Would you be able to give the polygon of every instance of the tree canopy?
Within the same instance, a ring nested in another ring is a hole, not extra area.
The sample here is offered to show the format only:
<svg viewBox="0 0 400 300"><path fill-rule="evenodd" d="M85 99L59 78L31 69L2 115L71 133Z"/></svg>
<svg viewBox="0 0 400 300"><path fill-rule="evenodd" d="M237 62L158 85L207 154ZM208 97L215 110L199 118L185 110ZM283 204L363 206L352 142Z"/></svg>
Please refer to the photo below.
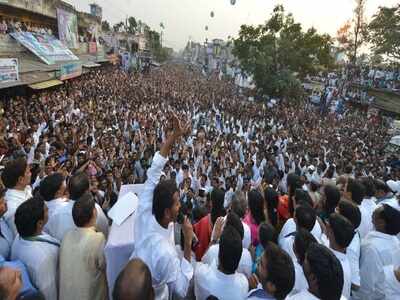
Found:
<svg viewBox="0 0 400 300"><path fill-rule="evenodd" d="M393 7L380 7L377 13L373 17L368 27L368 41L372 44L372 49L375 55L385 55L392 59L400 60L400 4Z"/></svg>
<svg viewBox="0 0 400 300"><path fill-rule="evenodd" d="M297 93L300 85L295 75L299 78L303 78L308 74L312 75L317 73L322 68L331 68L334 64L334 59L331 53L331 48L333 44L332 38L326 34L322 35L318 34L315 28L311 28L307 31L303 31L301 24L295 22L292 14L286 14L283 6L279 5L275 7L271 16L264 25L252 26L242 25L239 33L239 37L234 41L234 48L233 53L239 60L241 68L248 74L252 74L255 82L258 88L263 94L271 96L290 96Z"/></svg>

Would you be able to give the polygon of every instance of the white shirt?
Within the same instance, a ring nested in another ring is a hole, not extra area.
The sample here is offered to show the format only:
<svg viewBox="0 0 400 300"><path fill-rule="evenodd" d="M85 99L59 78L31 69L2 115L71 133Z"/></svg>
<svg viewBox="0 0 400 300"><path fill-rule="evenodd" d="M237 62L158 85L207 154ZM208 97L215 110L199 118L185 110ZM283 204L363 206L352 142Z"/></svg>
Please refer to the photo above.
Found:
<svg viewBox="0 0 400 300"><path fill-rule="evenodd" d="M400 265L400 241L394 236L375 231L371 231L362 242L361 247L360 273L361 283L359 293L361 299L365 300L378 299L384 299L385 280L384 267L391 265Z"/></svg>
<svg viewBox="0 0 400 300"><path fill-rule="evenodd" d="M301 291L301 292L291 296L289 296L285 299L287 300L319 300L319 298L318 298L309 292L308 290L309 289Z"/></svg>
<svg viewBox="0 0 400 300"><path fill-rule="evenodd" d="M297 261L293 261L294 265L295 273L295 283L293 288L289 295L294 295L300 292L307 290L309 288L307 280L306 280L302 266Z"/></svg>
<svg viewBox="0 0 400 300"><path fill-rule="evenodd" d="M4 218L2 216L0 219L0 228L1 232L0 239L0 255L4 257L7 261L9 259L11 247L14 239L14 235L12 231L9 227Z"/></svg>
<svg viewBox="0 0 400 300"><path fill-rule="evenodd" d="M279 235L278 240L279 244L280 244L282 239L283 239L289 234L296 231L296 223L295 223L293 218L289 218L285 223ZM322 233L322 229L317 219L316 222L311 232L311 234L318 240L316 241L320 241Z"/></svg>
<svg viewBox="0 0 400 300"><path fill-rule="evenodd" d="M17 236L12 246L12 251L11 260L19 260L23 262L27 268L31 281L45 297L45 299L57 299L58 294L57 290L58 282L58 261L59 247L50 243L42 241L28 241ZM59 241L44 233L37 238L59 244Z"/></svg>
<svg viewBox="0 0 400 300"><path fill-rule="evenodd" d="M279 245L282 249L288 253L291 258L292 258L293 262L297 261L297 258L294 252L293 246L295 238L295 236L293 235L291 235L287 237L282 239L279 243Z"/></svg>
<svg viewBox="0 0 400 300"><path fill-rule="evenodd" d="M62 198L58 198L47 202L48 212L49 219L44 228L44 230L52 236L61 241L63 240L65 234L71 229L76 228L72 216L72 210L74 203L74 201Z"/></svg>
<svg viewBox="0 0 400 300"><path fill-rule="evenodd" d="M134 233L135 249L130 258L140 258L146 263L150 270L152 275L152 282L155 289L156 299L167 299L174 293L181 297L185 297L189 286L190 281L193 276L193 267L185 258L180 259L176 250L173 237L174 235L173 224L171 223L168 229L163 228L156 220L152 212L153 192L160 179L161 173L167 160L157 152L154 157L151 167L147 173L148 178L146 180L143 192L139 196L139 202L136 214Z"/></svg>
<svg viewBox="0 0 400 300"><path fill-rule="evenodd" d="M109 223L108 219L104 213L103 209L101 207L98 203L95 203L95 206L97 211L97 215L96 226L97 230L103 233L107 241L107 239L109 231Z"/></svg>
<svg viewBox="0 0 400 300"><path fill-rule="evenodd" d="M32 197L32 190L30 186L27 186L24 191L21 191L13 189L8 189L5 195L5 199L7 203L7 207L8 209L6 213L4 214L4 218L6 221L10 229L12 229L14 236L14 237L18 234L15 224L14 220L15 214L16 211L19 206L20 205L27 200Z"/></svg>
<svg viewBox="0 0 400 300"><path fill-rule="evenodd" d="M400 283L395 276L394 271L394 265L384 266L385 282L385 290L384 288L385 294L385 300L396 300L400 299Z"/></svg>
<svg viewBox="0 0 400 300"><path fill-rule="evenodd" d="M244 248L242 254L237 271L237 272L245 275L248 277L250 277L252 273L252 267L253 263L252 260L251 255L248 249ZM216 244L211 246L204 255L202 259L202 262L209 265L213 264L213 262L216 266L218 263L219 244Z"/></svg>
<svg viewBox="0 0 400 300"><path fill-rule="evenodd" d="M196 267L194 278L195 286L195 292L196 300L204 300L211 295L215 296L220 300L242 300L246 299L248 291L248 283L247 279L243 274L237 273L227 275L218 270L216 264L209 265L201 263L198 263Z"/></svg>
<svg viewBox="0 0 400 300"><path fill-rule="evenodd" d="M360 260L361 244L361 240L358 232L356 230L356 232L350 244L347 248L346 251L346 255L349 261L351 269L351 280L352 284L359 286L360 286Z"/></svg>
<svg viewBox="0 0 400 300"><path fill-rule="evenodd" d="M251 243L251 232L250 228L247 224L242 221L244 232L244 236L242 241L243 247L243 248L248 249L250 247Z"/></svg>
<svg viewBox="0 0 400 300"><path fill-rule="evenodd" d="M342 291L342 295L347 299L350 299L351 291L351 270L350 263L346 255L346 254L339 252L335 250L331 249L331 250L336 257L337 257L341 264L343 271L343 276L344 282Z"/></svg>
<svg viewBox="0 0 400 300"><path fill-rule="evenodd" d="M312 294L307 290L305 290L301 292L292 296L289 296L285 299L288 300L319 300L319 298ZM346 298L342 295L340 299L341 300L346 300Z"/></svg>
<svg viewBox="0 0 400 300"><path fill-rule="evenodd" d="M368 198L363 200L359 207L361 214L361 222L359 228L358 226L358 230L362 239L371 231L373 230L372 217L372 215L377 206L375 203L376 200L375 197L371 197L373 198Z"/></svg>

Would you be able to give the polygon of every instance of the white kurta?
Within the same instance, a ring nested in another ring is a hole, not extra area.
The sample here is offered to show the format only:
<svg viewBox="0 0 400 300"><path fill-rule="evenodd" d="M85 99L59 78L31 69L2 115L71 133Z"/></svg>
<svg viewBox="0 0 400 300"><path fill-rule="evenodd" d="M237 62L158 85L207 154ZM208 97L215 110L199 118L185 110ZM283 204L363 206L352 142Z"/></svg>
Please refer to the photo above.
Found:
<svg viewBox="0 0 400 300"><path fill-rule="evenodd" d="M135 242L135 249L130 258L141 258L147 265L151 271L153 284L156 294L156 299L168 299L170 294L176 294L181 297L186 296L190 281L193 276L193 266L185 259L180 259L176 251L173 236L173 224L171 223L168 229L161 227L152 213L152 202L154 190L159 181L163 169L167 159L163 157L157 152L154 157L151 167L147 173L148 179L146 180L143 192L139 196L139 202L136 216L134 232Z"/></svg>
<svg viewBox="0 0 400 300"><path fill-rule="evenodd" d="M278 242L280 243L282 239L284 239L286 235L296 231L296 223L295 223L293 218L289 218L285 223L279 235ZM315 224L311 232L311 234L318 240L316 241L320 241L322 233L322 229L317 219L315 223Z"/></svg>
<svg viewBox="0 0 400 300"><path fill-rule="evenodd" d="M48 212L49 219L44 228L44 230L52 236L56 238L61 241L62 241L66 233L70 230L76 228L72 216L72 209L75 201L59 198L47 202Z"/></svg>
<svg viewBox="0 0 400 300"><path fill-rule="evenodd" d="M360 264L361 242L359 234L356 230L356 232L350 244L347 248L346 251L346 255L349 261L351 269L351 280L352 284L359 286L360 286Z"/></svg>
<svg viewBox="0 0 400 300"><path fill-rule="evenodd" d="M248 291L248 282L246 277L242 274L236 272L236 273L229 275L220 272L215 264L209 265L201 263L197 263L194 277L195 287L195 292L196 300L206 300L211 294L221 300L241 300L246 299Z"/></svg>
<svg viewBox="0 0 400 300"><path fill-rule="evenodd" d="M318 298L312 294L307 290L306 290L292 296L286 298L286 300L319 300L319 298ZM340 299L341 300L349 300L342 295Z"/></svg>
<svg viewBox="0 0 400 300"><path fill-rule="evenodd" d="M109 221L103 210L99 204L95 202L95 206L97 211L97 215L96 226L97 230L103 233L106 239L108 238L109 230Z"/></svg>
<svg viewBox="0 0 400 300"><path fill-rule="evenodd" d="M291 296L289 296L285 299L287 300L319 300L319 298L318 298L312 294L307 290L306 290L301 291L301 292Z"/></svg>
<svg viewBox="0 0 400 300"><path fill-rule="evenodd" d="M293 261L294 265L295 273L295 283L293 288L291 292L290 291L290 295L294 295L305 290L308 290L309 286L304 274L304 272L302 266L297 261Z"/></svg>
<svg viewBox="0 0 400 300"><path fill-rule="evenodd" d="M347 299L350 299L351 291L351 269L349 261L346 255L346 254L331 249L331 250L338 259L340 261L343 271L343 276L344 282L342 291L342 295Z"/></svg>
<svg viewBox="0 0 400 300"><path fill-rule="evenodd" d="M31 241L25 240L17 236L12 246L11 255L11 260L19 260L24 263L27 268L31 281L45 297L45 298L50 300L57 299L58 295L58 261L59 247L50 243L42 241ZM54 243L58 243L60 242L45 233L37 237Z"/></svg>
<svg viewBox="0 0 400 300"><path fill-rule="evenodd" d="M252 266L253 264L251 256L249 250L244 248L242 254L237 271L239 273L243 274L248 277L250 277L252 272ZM202 262L209 265L213 264L213 262L216 266L218 263L219 244L215 244L217 245L212 245L207 251L203 257Z"/></svg>
<svg viewBox="0 0 400 300"><path fill-rule="evenodd" d="M400 265L400 241L394 236L375 231L371 231L362 242L361 247L360 273L361 283L360 289L358 293L361 299L365 300L380 299L384 299L385 280L384 267L391 265Z"/></svg>
<svg viewBox="0 0 400 300"><path fill-rule="evenodd" d="M374 197L373 198L365 199L362 202L359 206L361 214L361 222L359 228L358 226L358 230L362 239L371 231L373 230L372 217L372 215L377 206L375 202L376 200Z"/></svg>
<svg viewBox="0 0 400 300"><path fill-rule="evenodd" d="M4 216L5 219L9 227L13 231L14 237L17 235L17 231L14 220L15 214L16 211L19 206L20 205L27 200L32 197L32 190L30 186L27 186L24 191L21 191L13 189L8 189L5 195L5 199L7 203L7 207L8 209Z"/></svg>
<svg viewBox="0 0 400 300"><path fill-rule="evenodd" d="M400 283L395 276L394 272L394 268L393 264L388 266L384 267L385 279L385 290L384 288L385 294L385 300L396 300L400 299Z"/></svg>
<svg viewBox="0 0 400 300"><path fill-rule="evenodd" d="M251 243L251 232L250 228L247 224L242 221L242 223L244 230L244 235L242 243L244 248L248 249L250 247Z"/></svg>

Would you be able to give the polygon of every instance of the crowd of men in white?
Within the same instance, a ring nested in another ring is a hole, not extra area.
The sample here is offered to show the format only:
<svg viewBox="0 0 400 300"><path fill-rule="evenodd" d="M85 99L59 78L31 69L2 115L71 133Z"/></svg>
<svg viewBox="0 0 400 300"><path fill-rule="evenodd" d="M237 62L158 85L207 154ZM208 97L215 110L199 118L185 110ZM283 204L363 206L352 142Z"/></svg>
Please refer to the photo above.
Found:
<svg viewBox="0 0 400 300"><path fill-rule="evenodd" d="M251 130L240 133L249 144L248 151L243 151L242 141L234 139L229 147L219 140L210 145L206 131L186 133L200 120L191 120L189 125L184 125L188 114L183 113L179 117L172 112L156 114L170 124L162 126L162 141L153 157L148 158L151 166L145 173L144 190L138 195L139 203L134 216L134 249L130 261L119 275L113 287L107 285L104 249L108 237L110 222L103 208L96 200L86 163L82 173L78 168L67 177L62 172L52 171L41 177L34 184L36 191L32 191L31 167L32 155L11 159L2 171L1 180L6 188L0 190L0 299L45 299L49 300L82 299L108 299L111 293L114 300L191 299L218 299L222 300L251 299L310 299L335 300L344 299L389 300L400 299L400 183L399 172L392 172L392 179L384 182L372 176L372 171L359 175L350 169L340 175L326 160L325 171L311 165L312 159L307 162L285 153L291 142L286 132L276 138L275 153L268 160L257 154L258 149L250 141ZM218 162L227 167L217 172L211 172L212 164L208 159L193 159L195 152L215 151L211 148L232 148L232 159L218 153L208 157L218 157ZM47 124L32 131L36 146ZM213 115L220 135L230 128ZM321 148L325 158L334 150L334 145ZM208 209L200 218L195 218L195 210ZM193 141L195 134L205 148L195 149L198 144ZM44 157L49 147L45 147L39 154ZM180 156L177 150L185 147L184 155ZM172 165L180 157L183 165ZM262 138L262 133L257 133L257 144ZM298 172L307 180L302 180Z"/></svg>

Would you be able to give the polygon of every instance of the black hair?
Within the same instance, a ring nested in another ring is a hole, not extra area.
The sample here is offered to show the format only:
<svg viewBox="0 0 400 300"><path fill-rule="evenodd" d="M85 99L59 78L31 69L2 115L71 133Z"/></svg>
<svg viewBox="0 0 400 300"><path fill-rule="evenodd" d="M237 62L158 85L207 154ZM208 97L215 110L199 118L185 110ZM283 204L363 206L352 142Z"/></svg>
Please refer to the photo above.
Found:
<svg viewBox="0 0 400 300"><path fill-rule="evenodd" d="M231 204L231 210L239 216L239 218L244 218L247 209L247 205L245 200L240 198L237 194L233 194Z"/></svg>
<svg viewBox="0 0 400 300"><path fill-rule="evenodd" d="M347 192L351 192L352 197L352 201L359 205L360 205L365 196L365 190L364 186L360 181L350 178L348 179L347 188Z"/></svg>
<svg viewBox="0 0 400 300"><path fill-rule="evenodd" d="M274 226L270 223L266 222L262 222L264 223L261 223L258 230L258 234L260 243L265 250L266 246L270 243L278 244L278 233Z"/></svg>
<svg viewBox="0 0 400 300"><path fill-rule="evenodd" d="M294 286L295 280L295 271L293 262L289 255L285 251L281 249L277 246L271 243L265 250L263 255L265 256L267 263L266 267L268 276L267 277L267 282L262 282L262 285L265 287L269 281L275 286L276 290L273 295L277 300L283 300L290 293Z"/></svg>
<svg viewBox="0 0 400 300"><path fill-rule="evenodd" d="M20 177L23 177L28 166L27 161L26 159L21 157L10 161L7 163L1 175L1 179L3 183L6 188L10 189L14 188L17 184Z"/></svg>
<svg viewBox="0 0 400 300"><path fill-rule="evenodd" d="M287 177L287 184L289 192L289 210L290 216L293 216L294 210L293 197L295 193L295 190L301 188L302 186L302 182L300 176L294 173L290 173Z"/></svg>
<svg viewBox="0 0 400 300"><path fill-rule="evenodd" d="M311 243L306 254L306 259L309 263L310 271L316 278L318 286L319 298L323 300L338 300L341 296L344 283L344 276L342 267L340 262L332 252L326 247L317 243Z"/></svg>
<svg viewBox="0 0 400 300"><path fill-rule="evenodd" d="M329 216L328 221L329 224L332 230L336 242L339 246L343 248L347 248L350 244L353 238L355 233L353 224L346 218L338 213L334 213Z"/></svg>
<svg viewBox="0 0 400 300"><path fill-rule="evenodd" d="M243 224L239 217L236 213L232 212L230 212L226 217L225 226L229 225L236 229L240 236L243 241L244 235L244 229Z"/></svg>
<svg viewBox="0 0 400 300"><path fill-rule="evenodd" d="M41 181L40 186L40 193L44 200L46 201L50 201L54 199L57 192L59 190L65 179L63 175L60 173L54 173L52 174L47 176Z"/></svg>
<svg viewBox="0 0 400 300"><path fill-rule="evenodd" d="M72 214L73 220L76 226L78 227L82 227L88 224L92 218L93 216L93 210L95 207L95 202L91 193L87 192L79 198L74 204L72 210Z"/></svg>
<svg viewBox="0 0 400 300"><path fill-rule="evenodd" d="M377 179L374 180L375 189L377 190L381 190L385 192L386 193L388 193L390 190L390 188L388 187L386 183L381 180Z"/></svg>
<svg viewBox="0 0 400 300"><path fill-rule="evenodd" d="M174 203L173 195L179 191L176 184L175 180L164 180L157 184L154 191L153 195L153 199L152 212L158 222L161 222L164 216L165 210L172 207Z"/></svg>
<svg viewBox="0 0 400 300"><path fill-rule="evenodd" d="M258 225L265 221L264 208L264 200L262 195L259 191L255 190L251 190L248 194L248 204L251 215L253 218L256 224Z"/></svg>
<svg viewBox="0 0 400 300"><path fill-rule="evenodd" d="M19 235L23 238L32 236L36 233L37 227L37 223L45 218L45 203L41 197L35 197L29 199L21 204L17 209L15 215L15 224Z"/></svg>
<svg viewBox="0 0 400 300"><path fill-rule="evenodd" d="M6 190L5 188L0 185L0 198L5 196Z"/></svg>
<svg viewBox="0 0 400 300"><path fill-rule="evenodd" d="M392 235L396 235L400 233L400 212L394 208L384 203L383 208L383 209L380 214L380 218L382 218L385 222L385 230L387 234Z"/></svg>
<svg viewBox="0 0 400 300"><path fill-rule="evenodd" d="M312 192L316 192L320 187L321 186L317 183L313 181L311 181L309 185L310 185L310 189Z"/></svg>
<svg viewBox="0 0 400 300"><path fill-rule="evenodd" d="M219 262L224 270L227 274L231 274L235 273L235 272L238 267L241 257L243 249L242 244L242 240L240 235L234 227L230 226L225 226L222 233L219 244L219 252L218 256L219 258Z"/></svg>
<svg viewBox="0 0 400 300"><path fill-rule="evenodd" d="M296 232L293 246L299 263L301 265L303 265L306 253L309 247L312 243L319 243L316 239L310 232L303 228L299 228Z"/></svg>
<svg viewBox="0 0 400 300"><path fill-rule="evenodd" d="M68 189L69 189L70 198L73 200L76 200L80 198L83 194L89 190L90 186L89 178L87 174L83 172L79 172L75 174L69 179Z"/></svg>
<svg viewBox="0 0 400 300"><path fill-rule="evenodd" d="M269 187L264 191L264 198L267 208L268 216L269 220L273 226L276 226L278 221L277 210L278 205L279 201L279 195L273 188Z"/></svg>
<svg viewBox="0 0 400 300"><path fill-rule="evenodd" d="M353 169L353 166L351 164L347 164L349 165L345 166L344 171L347 175L348 174L352 173Z"/></svg>
<svg viewBox="0 0 400 300"><path fill-rule="evenodd" d="M192 211L193 223L197 223L200 219L207 215L207 209L205 207L201 206L195 206Z"/></svg>
<svg viewBox="0 0 400 300"><path fill-rule="evenodd" d="M358 206L356 205L352 202L345 200L341 200L338 204L340 214L347 218L353 225L355 229L359 227L361 223L361 212Z"/></svg>
<svg viewBox="0 0 400 300"><path fill-rule="evenodd" d="M215 187L209 195L211 202L211 221L214 225L217 219L217 218L225 215L224 203L224 199L225 193L220 189L216 188Z"/></svg>
<svg viewBox="0 0 400 300"><path fill-rule="evenodd" d="M311 232L314 226L315 226L316 218L316 213L314 209L310 206L306 205L301 205L297 207L296 206L295 216L296 220L297 228L303 228Z"/></svg>
<svg viewBox="0 0 400 300"><path fill-rule="evenodd" d="M329 184L324 186L324 192L326 200L325 201L325 210L327 214L328 215L329 215L334 212L341 197L339 189L335 186Z"/></svg>
<svg viewBox="0 0 400 300"><path fill-rule="evenodd" d="M375 196L376 191L375 182L374 184L374 179L371 177L363 177L361 180L361 182L364 187L365 192L365 196L370 198Z"/></svg>
<svg viewBox="0 0 400 300"><path fill-rule="evenodd" d="M296 189L294 194L296 201L296 203L303 202L305 202L308 203L312 208L313 204L313 199L312 201L311 197L308 192L307 192L302 189Z"/></svg>

